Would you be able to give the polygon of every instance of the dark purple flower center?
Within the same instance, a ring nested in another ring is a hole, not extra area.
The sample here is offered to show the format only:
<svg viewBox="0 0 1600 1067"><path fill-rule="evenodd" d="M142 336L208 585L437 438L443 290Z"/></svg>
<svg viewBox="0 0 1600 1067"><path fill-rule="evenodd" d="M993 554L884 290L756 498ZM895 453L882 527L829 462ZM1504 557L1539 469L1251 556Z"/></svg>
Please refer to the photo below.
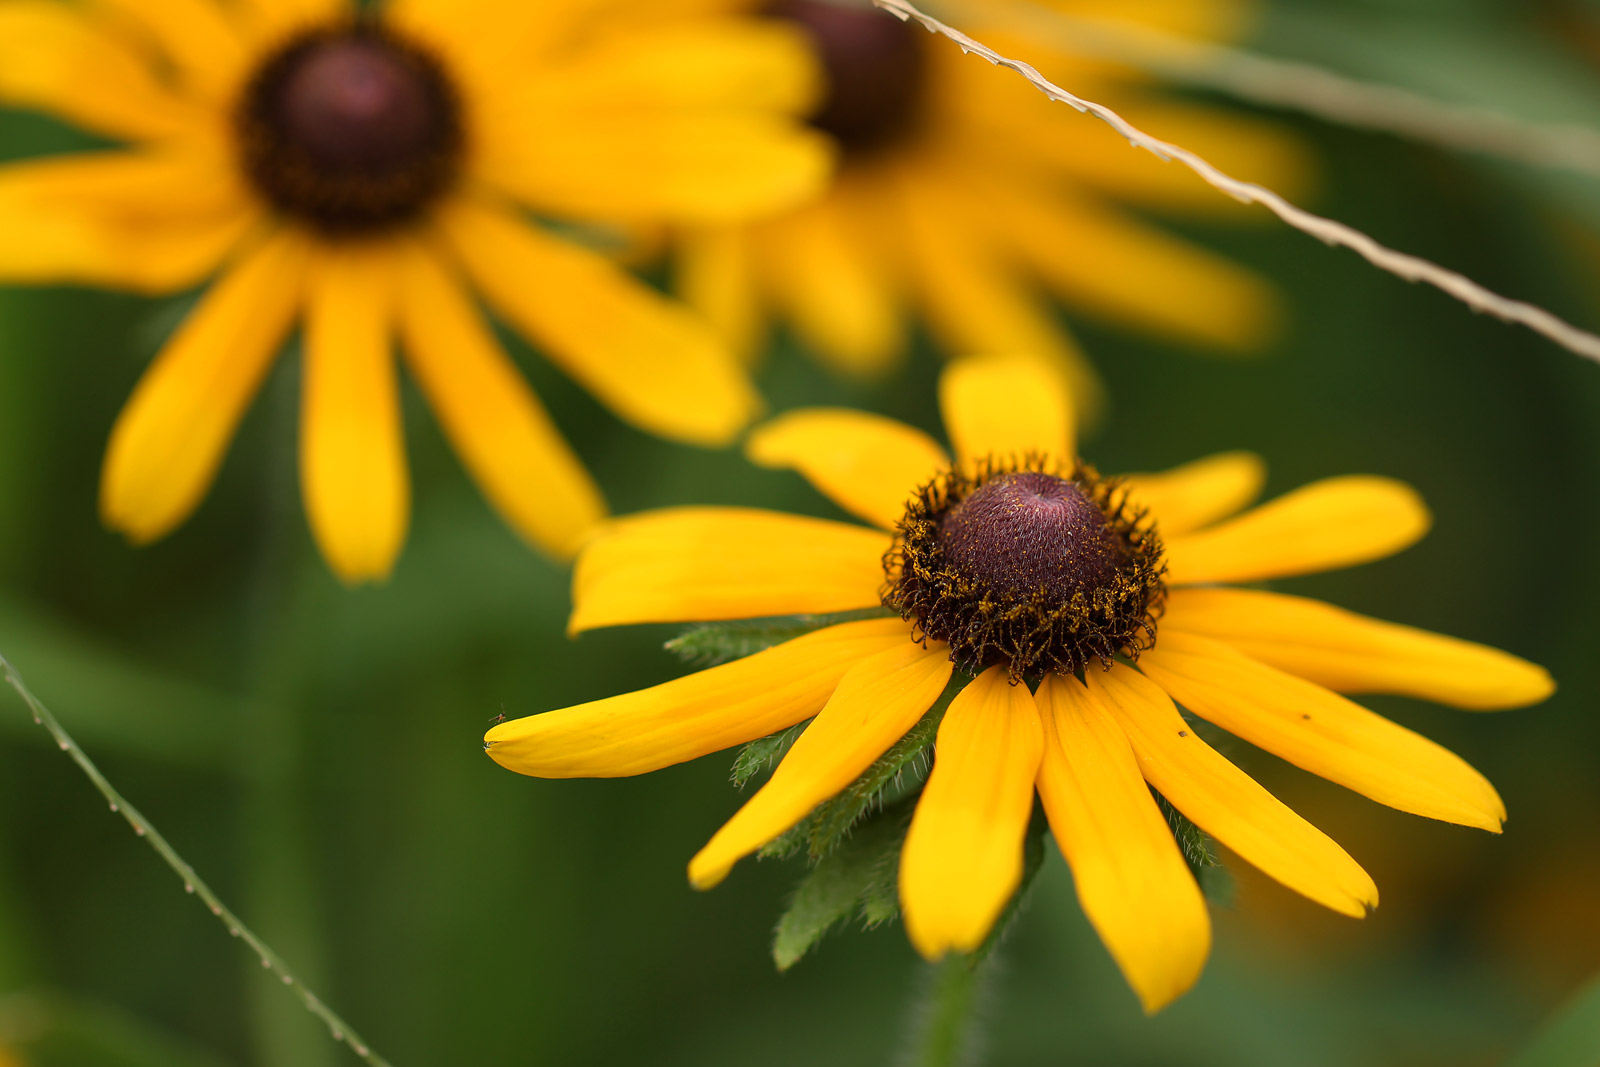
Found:
<svg viewBox="0 0 1600 1067"><path fill-rule="evenodd" d="M836 138L849 156L864 157L903 140L918 124L925 94L927 58L924 30L863 2L855 4L834 0L772 0L766 6L767 14L796 22L811 32L828 82L822 105L810 118L811 124Z"/></svg>
<svg viewBox="0 0 1600 1067"><path fill-rule="evenodd" d="M458 101L444 71L431 56L371 23L314 31L295 39L267 60L247 86L237 115L243 167L261 194L283 212L302 218L325 232L345 234L375 230L414 217L452 183L459 168L462 138Z"/></svg>

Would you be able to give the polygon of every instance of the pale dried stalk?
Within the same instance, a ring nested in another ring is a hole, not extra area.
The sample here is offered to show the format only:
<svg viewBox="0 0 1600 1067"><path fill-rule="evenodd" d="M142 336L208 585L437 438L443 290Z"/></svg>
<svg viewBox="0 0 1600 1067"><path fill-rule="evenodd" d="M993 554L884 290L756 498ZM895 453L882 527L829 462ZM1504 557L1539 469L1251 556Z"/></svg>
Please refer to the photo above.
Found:
<svg viewBox="0 0 1600 1067"><path fill-rule="evenodd" d="M1334 246L1349 248L1380 269L1413 282L1429 284L1474 309L1533 330L1557 344L1592 361L1600 362L1600 337L1576 327L1540 307L1498 295L1461 274L1427 260L1391 249L1352 227L1301 209L1268 188L1233 178L1193 152L1147 134L1104 105L1078 97L1048 80L1029 64L1009 58L918 9L906 0L872 0L874 5L904 20L915 19L931 32L942 34L964 50L1018 73L1048 97L1095 117L1111 126L1133 146L1144 149L1165 161L1178 161L1216 189L1242 202L1262 205L1292 227Z"/></svg>
<svg viewBox="0 0 1600 1067"><path fill-rule="evenodd" d="M1081 17L1026 2L984 7L985 18L996 25L1013 26L1067 51L1126 64L1184 86L1222 92L1242 100L1274 108L1297 111L1329 122L1372 132L1381 132L1449 149L1492 155L1524 163L1600 176L1600 131L1578 124L1543 124L1515 118L1492 109L1440 102L1405 89L1348 78L1308 64L1271 58L1241 49L1182 38L1131 24ZM965 1L949 5L954 9L975 9Z"/></svg>
<svg viewBox="0 0 1600 1067"><path fill-rule="evenodd" d="M228 930L229 934L244 941L257 954L262 967L299 996L307 1009L327 1025L333 1040L345 1043L361 1059L373 1067L390 1067L389 1062L379 1055L332 1010L290 971L279 956L234 914L142 814L124 799L42 703L34 696L10 662L0 655L0 668L5 680L21 697L32 713L35 721L50 733L60 750L68 754L104 797L113 813L120 814L138 836L146 841L183 881L185 891L196 896Z"/></svg>

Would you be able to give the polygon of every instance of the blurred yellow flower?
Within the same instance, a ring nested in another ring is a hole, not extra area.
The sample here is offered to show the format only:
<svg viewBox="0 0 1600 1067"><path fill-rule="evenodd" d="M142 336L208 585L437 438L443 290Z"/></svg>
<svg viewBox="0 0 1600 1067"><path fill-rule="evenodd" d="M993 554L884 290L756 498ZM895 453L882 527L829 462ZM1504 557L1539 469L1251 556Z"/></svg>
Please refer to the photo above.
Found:
<svg viewBox="0 0 1600 1067"><path fill-rule="evenodd" d="M165 535L202 500L239 421L289 332L303 322L301 485L312 531L331 567L348 582L387 575L406 535L409 486L392 343L398 336L409 368L458 453L492 503L518 532L550 552L568 555L605 508L600 495L475 307L474 292L619 416L653 433L704 445L728 443L759 408L740 366L704 324L579 245L535 224L524 212L583 223L725 225L817 194L831 155L823 139L792 121L816 92L813 63L793 30L725 16L626 30L605 17L605 1L397 0L374 9L334 0L98 0L85 4L16 0L0 3L0 102L41 109L130 146L0 167L0 280L76 282L168 293L219 275L146 373L112 430L100 494L104 520L138 543Z"/></svg>
<svg viewBox="0 0 1600 1067"><path fill-rule="evenodd" d="M1141 221L1116 202L1193 215L1214 215L1237 208L1186 172L1129 147L1107 128L1047 99L1014 75L962 54L954 45L857 0L722 0L721 5L762 11L810 30L829 79L829 91L811 121L841 146L841 171L825 199L783 216L739 226L708 227L682 236L677 261L680 291L746 352L760 349L769 313L785 318L816 353L840 371L871 375L901 356L913 310L949 351L1010 351L1049 354L1070 368L1079 402L1092 407L1098 387L1074 340L1044 297L1046 290L1091 316L1220 351L1258 347L1272 331L1278 308L1265 281L1227 260ZM1143 128L1206 153L1231 171L1278 188L1304 182L1305 165L1294 141L1256 121L1158 96L1135 72L1043 47L994 24L1009 0L942 8L966 30L1037 66L1076 92L1117 107ZM1126 21L1173 34L1221 38L1241 31L1245 0L1048 0L1073 15ZM671 0L697 9L717 0Z"/></svg>
<svg viewBox="0 0 1600 1067"><path fill-rule="evenodd" d="M951 363L939 391L955 461L925 434L882 417L831 408L795 411L757 429L748 448L764 466L794 468L865 526L737 508L680 508L614 520L578 557L571 630L647 622L726 620L892 608L899 616L840 622L734 662L649 689L497 725L486 736L488 755L507 768L539 777L630 776L701 756L811 720L769 780L690 862L690 881L706 888L849 784L912 727L962 673L937 735L936 756L903 846L898 885L908 936L928 958L979 947L1018 886L1035 790L1075 877L1082 906L1148 1011L1155 1011L1194 984L1209 950L1210 926L1204 899L1148 786L1253 866L1318 903L1358 918L1378 902L1375 884L1350 856L1203 741L1173 703L1289 762L1400 810L1498 832L1505 810L1491 783L1453 753L1338 694L1394 692L1481 710L1543 700L1554 688L1544 669L1488 647L1356 615L1312 599L1228 586L1334 569L1395 554L1425 534L1430 516L1411 488L1386 478L1350 475L1313 484L1245 512L1264 481L1263 464L1249 453L1214 456L1165 473L1105 479L1075 458L1072 400L1058 373L1041 360L998 358Z"/></svg>

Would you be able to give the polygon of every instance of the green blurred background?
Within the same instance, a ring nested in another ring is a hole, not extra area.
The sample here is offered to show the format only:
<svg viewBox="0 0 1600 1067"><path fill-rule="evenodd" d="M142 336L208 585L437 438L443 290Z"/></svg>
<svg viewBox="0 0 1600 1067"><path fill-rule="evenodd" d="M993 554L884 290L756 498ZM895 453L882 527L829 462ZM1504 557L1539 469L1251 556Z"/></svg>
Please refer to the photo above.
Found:
<svg viewBox="0 0 1600 1067"><path fill-rule="evenodd" d="M682 670L660 647L667 627L565 638L566 574L522 546L474 492L414 393L406 399L416 504L412 538L389 584L350 592L332 579L310 545L294 484L295 359L282 360L198 516L158 546L134 551L98 525L94 491L110 421L182 305L72 290L0 293L0 648L123 790L302 977L396 1064L846 1065L892 1063L926 972L895 928L841 934L784 976L768 958L770 928L800 866L749 862L712 894L688 889L683 864L738 803L723 755L636 780L544 782L510 775L484 759L478 739L493 714L522 715L657 682ZM1270 458L1272 493L1330 474L1373 471L1412 481L1436 510L1436 531L1403 556L1354 571L1281 584L1363 611L1496 644L1547 664L1563 688L1545 707L1480 716L1397 699L1372 705L1458 750L1498 783L1512 814L1502 838L1393 813L1239 746L1232 755L1366 864L1383 889L1384 907L1360 924L1324 913L1239 866L1236 903L1217 912L1217 951L1196 992L1147 1021L1079 913L1066 869L1054 853L1006 944L984 1011L988 1063L999 1064L1446 1067L1501 1064L1600 966L1600 657L1600 368L1266 222L1184 229L1278 279L1294 314L1290 330L1263 360L1224 362L1075 323L1110 384L1115 410L1084 450L1103 470L1156 469L1221 449L1250 448ZM354 1061L190 896L6 694L0 725L0 1039L18 1039L28 1064L313 1067ZM1322 158L1317 208L1594 328L1600 325L1600 181L1547 175L1289 119ZM1541 119L1600 124L1600 5L1522 0L1278 0L1255 43L1264 50ZM507 335L508 343L620 511L687 502L748 504L830 515L797 477L649 439L623 427ZM901 378L872 388L830 380L785 343L760 372L772 406L858 404L936 431L935 356L924 346ZM81 146L81 137L31 115L0 113L0 157Z"/></svg>

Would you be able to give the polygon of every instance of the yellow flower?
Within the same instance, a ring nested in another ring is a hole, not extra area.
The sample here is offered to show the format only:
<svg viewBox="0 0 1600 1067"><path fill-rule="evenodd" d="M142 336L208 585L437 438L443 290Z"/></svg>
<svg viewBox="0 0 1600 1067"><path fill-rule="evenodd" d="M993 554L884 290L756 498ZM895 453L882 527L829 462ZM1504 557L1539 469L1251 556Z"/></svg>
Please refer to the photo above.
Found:
<svg viewBox="0 0 1600 1067"><path fill-rule="evenodd" d="M408 366L461 458L493 504L519 533L553 553L568 554L604 509L603 500L474 305L474 292L619 416L653 433L700 444L728 443L758 410L758 399L727 348L695 317L524 213L584 224L725 224L814 195L826 179L830 148L792 120L816 91L805 45L786 28L723 16L627 30L604 18L601 0L395 0L376 9L335 0L98 0L84 4L12 0L0 4L0 101L44 110L129 146L0 167L0 280L87 283L167 293L219 275L145 375L112 431L100 496L104 520L138 543L169 533L203 498L240 418L293 326L303 324L301 479L310 526L332 569L351 582L386 575L405 537L410 495L392 344L398 337Z"/></svg>
<svg viewBox="0 0 1600 1067"><path fill-rule="evenodd" d="M1072 403L1059 377L1038 360L999 358L951 363L939 391L955 462L927 435L882 417L831 408L792 412L756 430L749 447L757 463L792 468L868 526L735 508L681 508L618 519L579 555L572 631L611 625L855 612L885 604L905 615L842 621L748 657L645 690L500 724L487 734L488 754L506 768L540 777L633 776L810 722L767 783L690 862L692 884L707 888L854 780L930 709L957 670L968 676L938 726L936 757L904 842L898 885L907 934L926 957L979 947L1020 882L1024 837L1036 789L1088 915L1148 1011L1160 1008L1195 982L1210 947L1206 904L1147 785L1250 864L1320 904L1358 918L1377 903L1377 888L1355 860L1204 742L1174 704L1309 771L1401 810L1498 832L1505 812L1493 786L1455 754L1338 694L1389 691L1479 710L1533 704L1554 688L1544 669L1494 649L1354 614L1317 601L1235 585L1344 567L1397 553L1425 533L1430 516L1410 487L1378 476L1333 477L1244 512L1263 484L1263 464L1251 454L1222 454L1163 473L1105 479L1075 458Z"/></svg>
<svg viewBox="0 0 1600 1067"><path fill-rule="evenodd" d="M722 0L727 5L761 9L811 30L831 86L812 122L841 145L841 168L826 198L786 215L738 226L705 228L682 236L678 261L681 292L747 352L758 348L770 313L787 320L816 354L841 371L871 375L897 360L906 345L908 311L917 312L948 351L1011 351L1050 354L1072 370L1079 402L1092 407L1097 386L1074 340L1043 297L1046 289L1089 315L1165 337L1227 351L1256 347L1273 331L1276 308L1273 293L1259 276L1137 218L1118 203L1213 217L1234 206L1188 173L1130 148L1107 128L1045 98L1019 78L961 53L954 45L857 0ZM1303 182L1302 158L1290 139L1251 120L1159 97L1132 71L1060 52L995 27L1003 0L984 0L945 13L981 38L1033 63L1078 93L1115 105L1147 130L1209 154L1232 170L1277 188ZM1170 33L1218 37L1241 30L1240 0L1052 0L1073 15L1128 21Z"/></svg>

